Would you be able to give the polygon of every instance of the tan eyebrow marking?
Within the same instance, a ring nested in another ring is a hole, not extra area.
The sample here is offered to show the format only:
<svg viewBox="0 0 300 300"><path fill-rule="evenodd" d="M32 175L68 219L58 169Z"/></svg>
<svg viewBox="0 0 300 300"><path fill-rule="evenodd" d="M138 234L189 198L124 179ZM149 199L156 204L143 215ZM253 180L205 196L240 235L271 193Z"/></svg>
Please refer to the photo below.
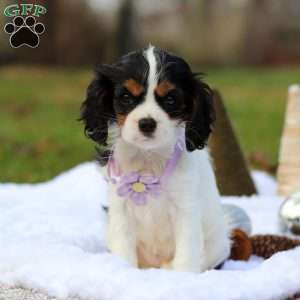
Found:
<svg viewBox="0 0 300 300"><path fill-rule="evenodd" d="M124 82L124 85L131 94L136 97L140 96L144 91L144 87L139 83L135 80L133 79L129 79Z"/></svg>
<svg viewBox="0 0 300 300"><path fill-rule="evenodd" d="M176 88L176 86L170 82L168 81L164 81L159 84L158 85L155 90L155 92L156 92L158 96L162 97L166 95L169 91L177 89Z"/></svg>

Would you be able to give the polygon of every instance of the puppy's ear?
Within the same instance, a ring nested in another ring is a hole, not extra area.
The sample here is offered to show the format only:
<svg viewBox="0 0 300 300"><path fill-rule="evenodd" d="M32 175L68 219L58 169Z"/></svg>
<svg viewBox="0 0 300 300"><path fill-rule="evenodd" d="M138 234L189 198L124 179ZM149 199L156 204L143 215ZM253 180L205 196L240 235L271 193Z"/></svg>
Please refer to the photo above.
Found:
<svg viewBox="0 0 300 300"><path fill-rule="evenodd" d="M188 151L192 151L204 148L207 143L208 138L212 130L212 126L215 119L215 112L213 102L213 93L209 86L205 83L198 79L194 77L193 80L193 97L191 102L190 100L190 107L186 124L185 134L186 136L186 146Z"/></svg>
<svg viewBox="0 0 300 300"><path fill-rule="evenodd" d="M114 85L110 78L110 74L112 71L110 65L102 65L96 68L96 75L94 79L88 87L87 92L87 98L83 103L81 107L81 120L83 120L85 124L85 134L99 144L106 145L106 141L108 136L108 126L109 122L115 119L115 115L113 107L113 103Z"/></svg>

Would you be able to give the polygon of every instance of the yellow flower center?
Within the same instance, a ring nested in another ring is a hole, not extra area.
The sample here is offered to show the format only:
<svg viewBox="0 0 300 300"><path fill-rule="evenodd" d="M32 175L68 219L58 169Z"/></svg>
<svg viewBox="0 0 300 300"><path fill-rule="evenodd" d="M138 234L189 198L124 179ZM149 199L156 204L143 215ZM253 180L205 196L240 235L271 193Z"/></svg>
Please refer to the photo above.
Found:
<svg viewBox="0 0 300 300"><path fill-rule="evenodd" d="M142 183L141 182L137 182L133 184L132 187L133 191L137 192L138 193L144 192L146 190L146 186Z"/></svg>

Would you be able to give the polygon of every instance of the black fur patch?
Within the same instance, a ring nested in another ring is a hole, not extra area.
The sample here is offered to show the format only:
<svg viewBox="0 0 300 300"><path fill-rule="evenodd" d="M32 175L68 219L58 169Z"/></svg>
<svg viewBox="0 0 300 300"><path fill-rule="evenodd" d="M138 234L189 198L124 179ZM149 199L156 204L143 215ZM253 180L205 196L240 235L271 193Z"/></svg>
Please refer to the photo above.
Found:
<svg viewBox="0 0 300 300"><path fill-rule="evenodd" d="M177 88L162 98L156 95L157 100L160 106L168 113L171 118L179 119L186 123L186 143L188 152L197 149L201 149L206 145L215 117L212 92L208 85L201 80L197 78L198 74L193 73L187 63L181 58L177 56L155 48L155 54L158 64L159 82L168 81L174 84ZM171 96L172 102L171 100L172 105L168 104L168 96Z"/></svg>

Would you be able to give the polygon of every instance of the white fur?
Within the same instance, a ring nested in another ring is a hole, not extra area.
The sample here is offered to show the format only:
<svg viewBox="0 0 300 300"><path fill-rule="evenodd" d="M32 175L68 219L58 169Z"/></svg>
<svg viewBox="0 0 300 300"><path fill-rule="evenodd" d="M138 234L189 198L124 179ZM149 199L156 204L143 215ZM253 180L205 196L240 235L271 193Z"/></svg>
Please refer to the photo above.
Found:
<svg viewBox="0 0 300 300"><path fill-rule="evenodd" d="M160 148L164 146L170 146L178 134L178 128L175 121L171 121L168 116L159 106L155 101L154 90L157 85L157 78L156 71L157 65L154 54L154 49L151 45L146 52L145 56L149 64L148 86L147 93L145 97L145 101L138 106L131 112L127 115L126 121L121 131L122 138L129 143L141 148L150 150ZM138 122L141 118L152 117L157 123L157 128L154 135L154 138L147 138L138 130Z"/></svg>
<svg viewBox="0 0 300 300"><path fill-rule="evenodd" d="M116 192L117 185L110 184L109 195L110 207L109 211L108 244L111 251L125 259L135 266L146 267L165 267L180 271L189 271L200 272L214 267L221 263L229 256L230 248L229 232L222 214L218 192L213 171L207 151L203 150L191 152L184 152L173 174L168 178L163 191L159 197L149 197L146 204L139 206L132 201L118 196ZM162 175L167 160L170 156L179 135L183 134L184 128L169 118L165 112L155 103L154 90L157 83L156 74L156 62L152 46L144 53L150 65L148 81L148 88L145 101L128 114L125 124L121 129L121 136L117 138L114 147L114 156L124 173L135 171L147 173L151 172L158 176ZM139 131L137 123L139 118L152 117L157 121L158 125L153 138L146 138Z"/></svg>

